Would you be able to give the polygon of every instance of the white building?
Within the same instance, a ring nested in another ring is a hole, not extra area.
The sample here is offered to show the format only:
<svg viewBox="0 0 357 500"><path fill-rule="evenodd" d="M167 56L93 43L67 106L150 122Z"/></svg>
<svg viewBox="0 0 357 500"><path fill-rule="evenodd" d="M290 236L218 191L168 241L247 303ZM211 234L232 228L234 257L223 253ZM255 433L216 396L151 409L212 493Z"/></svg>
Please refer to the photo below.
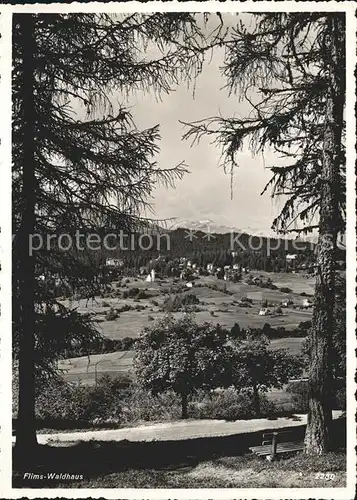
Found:
<svg viewBox="0 0 357 500"><path fill-rule="evenodd" d="M207 263L207 271L211 273L213 272L213 267L214 269L213 263L209 263L208 265Z"/></svg>
<svg viewBox="0 0 357 500"><path fill-rule="evenodd" d="M259 312L259 315L263 316L270 315L270 310L267 308L261 308Z"/></svg>
<svg viewBox="0 0 357 500"><path fill-rule="evenodd" d="M107 258L106 261L106 266L111 267L121 267L124 265L124 261L122 259L114 258Z"/></svg>
<svg viewBox="0 0 357 500"><path fill-rule="evenodd" d="M147 282L154 282L155 280L155 271L153 268L150 273L148 275L146 279Z"/></svg>

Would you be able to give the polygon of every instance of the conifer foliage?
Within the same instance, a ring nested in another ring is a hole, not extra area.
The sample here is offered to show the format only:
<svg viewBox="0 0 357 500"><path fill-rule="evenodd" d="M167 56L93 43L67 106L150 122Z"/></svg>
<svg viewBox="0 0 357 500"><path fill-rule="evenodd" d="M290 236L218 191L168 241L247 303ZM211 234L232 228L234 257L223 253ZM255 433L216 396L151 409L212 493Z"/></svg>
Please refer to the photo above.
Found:
<svg viewBox="0 0 357 500"><path fill-rule="evenodd" d="M97 333L77 315L67 313L56 300L46 282L52 276L73 290L80 289L91 297L95 292L95 276L89 262L87 266L74 248L67 252L46 243L35 252L30 247L35 235L72 234L77 230L87 233L102 227L125 229L140 225L142 212L156 183L171 184L185 173L184 165L171 165L161 169L154 162L160 136L157 124L145 130L138 130L129 111L115 101L114 97L122 101L135 90L153 91L159 97L162 92L169 92L182 77L188 81L200 71L202 56L192 42L199 43L200 34L193 16L188 13L176 14L134 14L123 15L95 14L16 14L13 18L13 231L14 235L13 262L14 353L19 362L19 407L16 446L20 456L31 455L28 451L36 445L34 411L35 369L51 362L59 349L73 340L73 335L93 337Z"/></svg>
<svg viewBox="0 0 357 500"><path fill-rule="evenodd" d="M319 233L316 268L317 276L312 327L310 331L310 396L308 422L305 444L305 452L321 454L329 448L331 420L331 388L334 321L336 243L338 233L344 231L345 219L345 159L343 110L345 105L345 13L289 13L254 14L251 24L239 19L229 38L221 42L225 49L225 61L223 69L230 92L250 104L250 111L243 117L213 117L190 124L185 137L197 141L202 136L211 135L223 150L223 166L233 175L234 167L238 165L239 153L246 144L257 154L269 147L284 159L284 165L270 165L272 177L265 189L272 188L272 196L284 195L284 205L272 227L281 232L295 231L308 232L315 228Z"/></svg>

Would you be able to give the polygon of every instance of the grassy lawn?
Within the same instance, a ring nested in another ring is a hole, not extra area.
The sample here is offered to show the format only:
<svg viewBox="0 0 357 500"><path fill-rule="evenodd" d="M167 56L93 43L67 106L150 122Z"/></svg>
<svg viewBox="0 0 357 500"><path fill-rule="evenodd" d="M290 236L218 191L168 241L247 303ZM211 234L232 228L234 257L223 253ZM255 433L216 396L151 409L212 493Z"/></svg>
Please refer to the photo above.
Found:
<svg viewBox="0 0 357 500"><path fill-rule="evenodd" d="M301 455L287 459L282 459L272 463L252 455L248 455L241 457L226 457L202 463L195 467L191 467L170 471L142 470L128 470L124 472L104 475L94 480L83 481L79 486L91 488L99 487L104 488L146 488L150 487L161 488L286 488L313 487L346 487L346 463L345 454L340 454L330 454L323 458L313 459ZM331 479L318 479L322 472L330 474L324 476Z"/></svg>
<svg viewBox="0 0 357 500"><path fill-rule="evenodd" d="M119 470L103 472L79 481L53 481L46 485L42 482L37 481L37 485L32 487L97 488L261 488L342 487L346 487L346 454L342 452L327 453L324 457L308 457L300 453L289 458L281 458L276 461L271 462L251 454L240 456L219 457L197 463L189 457L179 463L160 468L126 468ZM15 474L14 486L31 487L30 482L21 481L20 474Z"/></svg>

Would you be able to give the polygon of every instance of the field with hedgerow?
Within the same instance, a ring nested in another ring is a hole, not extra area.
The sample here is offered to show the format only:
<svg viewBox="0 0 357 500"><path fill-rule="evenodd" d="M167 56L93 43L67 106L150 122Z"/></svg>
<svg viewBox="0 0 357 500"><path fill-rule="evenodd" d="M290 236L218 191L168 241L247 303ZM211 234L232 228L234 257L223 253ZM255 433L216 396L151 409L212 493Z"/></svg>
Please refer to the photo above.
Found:
<svg viewBox="0 0 357 500"><path fill-rule="evenodd" d="M62 300L84 316L90 316L96 323L101 336L83 349L75 346L65 354L58 364L60 376L57 380L45 381L38 393L36 408L39 429L59 428L63 429L131 426L147 422L173 421L180 417L180 396L170 385L154 393L139 383L133 362L143 331L155 331L156 326L171 320L173 328L188 316L198 330L202 331L202 340L213 328L230 342L241 344L251 338L260 349L266 340L269 352L285 352L289 359L303 360L304 345L311 318L311 309L302 306L312 290L313 278L291 273L252 273L250 279L259 278L264 286L253 284L247 280L238 283L228 282L212 277L200 277L189 289L185 281L171 278L148 282L138 277L126 277L112 283L109 289L99 297L89 300L80 297ZM306 412L306 383L289 382L289 378L300 378L305 376L304 364L295 372L289 368L289 361L280 369L287 372L276 379L260 381L259 412L254 404L254 398L250 389L240 382L236 388L219 388L219 384L195 388L187 399L187 418L234 420L267 417ZM339 389L334 406L339 409L344 407L344 391ZM262 308L268 310L268 315L258 315ZM247 363L255 364L254 353ZM210 352L216 349L212 344Z"/></svg>
<svg viewBox="0 0 357 500"><path fill-rule="evenodd" d="M281 287L275 290L241 282L237 283L229 282L212 277L202 277L194 282L193 288L187 288L186 281L169 278L150 283L140 278L126 278L112 284L112 289L104 298L98 297L89 301L85 299L74 300L70 303L68 299L63 302L67 305L71 305L83 314L90 315L96 320L103 335L114 340L126 337L137 337L143 328L153 320L164 316L169 309L167 302L169 298L176 295L192 294L199 298L193 309L198 322L215 322L230 329L237 321L242 327L262 327L266 322L276 327L282 326L288 330L293 330L302 322L311 319L311 309L303 308L305 297L313 294L313 278L307 278L302 275L289 273L280 273L273 276L280 280ZM264 303L272 308L270 316L260 316L259 311ZM277 313L276 308L285 300L292 300L292 305ZM261 276L264 280L268 274L256 273L251 272L252 276ZM182 311L173 310L172 313L178 317L182 315ZM251 301L244 303L244 299Z"/></svg>
<svg viewBox="0 0 357 500"><path fill-rule="evenodd" d="M263 288L253 284L228 282L209 276L195 280L193 288L187 288L186 281L170 278L147 283L143 278L124 278L112 284L112 289L103 297L97 297L93 300L79 299L71 303L82 315L90 315L96 322L100 332L107 341L91 353L90 359L77 352L69 353L66 360L61 360L59 366L66 380L92 384L99 374L127 373L131 369L133 354L132 347L133 339L138 338L143 329L151 325L153 321L161 319L169 312L177 319L182 317L187 309L193 314L196 322L200 324L206 323L218 324L230 331L237 323L241 329L262 328L267 324L276 329L275 335L272 339L272 347L285 348L292 354L299 354L306 331L299 331L299 325L308 323L311 319L311 309L303 308L304 299L313 293L314 278L300 274L251 272L252 278L270 279L277 289ZM266 316L258 314L262 306L270 308L270 314ZM285 300L291 302L288 307L280 307ZM186 300L192 297L196 300ZM65 300L67 306L70 300Z"/></svg>

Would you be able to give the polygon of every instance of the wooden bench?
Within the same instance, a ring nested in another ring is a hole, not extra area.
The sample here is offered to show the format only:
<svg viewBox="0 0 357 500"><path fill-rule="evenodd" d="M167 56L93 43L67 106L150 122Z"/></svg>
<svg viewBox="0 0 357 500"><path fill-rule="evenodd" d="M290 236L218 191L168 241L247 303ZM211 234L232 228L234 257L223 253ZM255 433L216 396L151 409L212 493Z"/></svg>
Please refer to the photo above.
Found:
<svg viewBox="0 0 357 500"><path fill-rule="evenodd" d="M265 433L264 432L263 437L262 444L258 446L254 446L249 448L252 452L259 456L265 456L269 460L273 460L278 454L298 452L299 451L303 451L304 447L304 442L300 439L296 439L291 430L286 431L277 431Z"/></svg>

